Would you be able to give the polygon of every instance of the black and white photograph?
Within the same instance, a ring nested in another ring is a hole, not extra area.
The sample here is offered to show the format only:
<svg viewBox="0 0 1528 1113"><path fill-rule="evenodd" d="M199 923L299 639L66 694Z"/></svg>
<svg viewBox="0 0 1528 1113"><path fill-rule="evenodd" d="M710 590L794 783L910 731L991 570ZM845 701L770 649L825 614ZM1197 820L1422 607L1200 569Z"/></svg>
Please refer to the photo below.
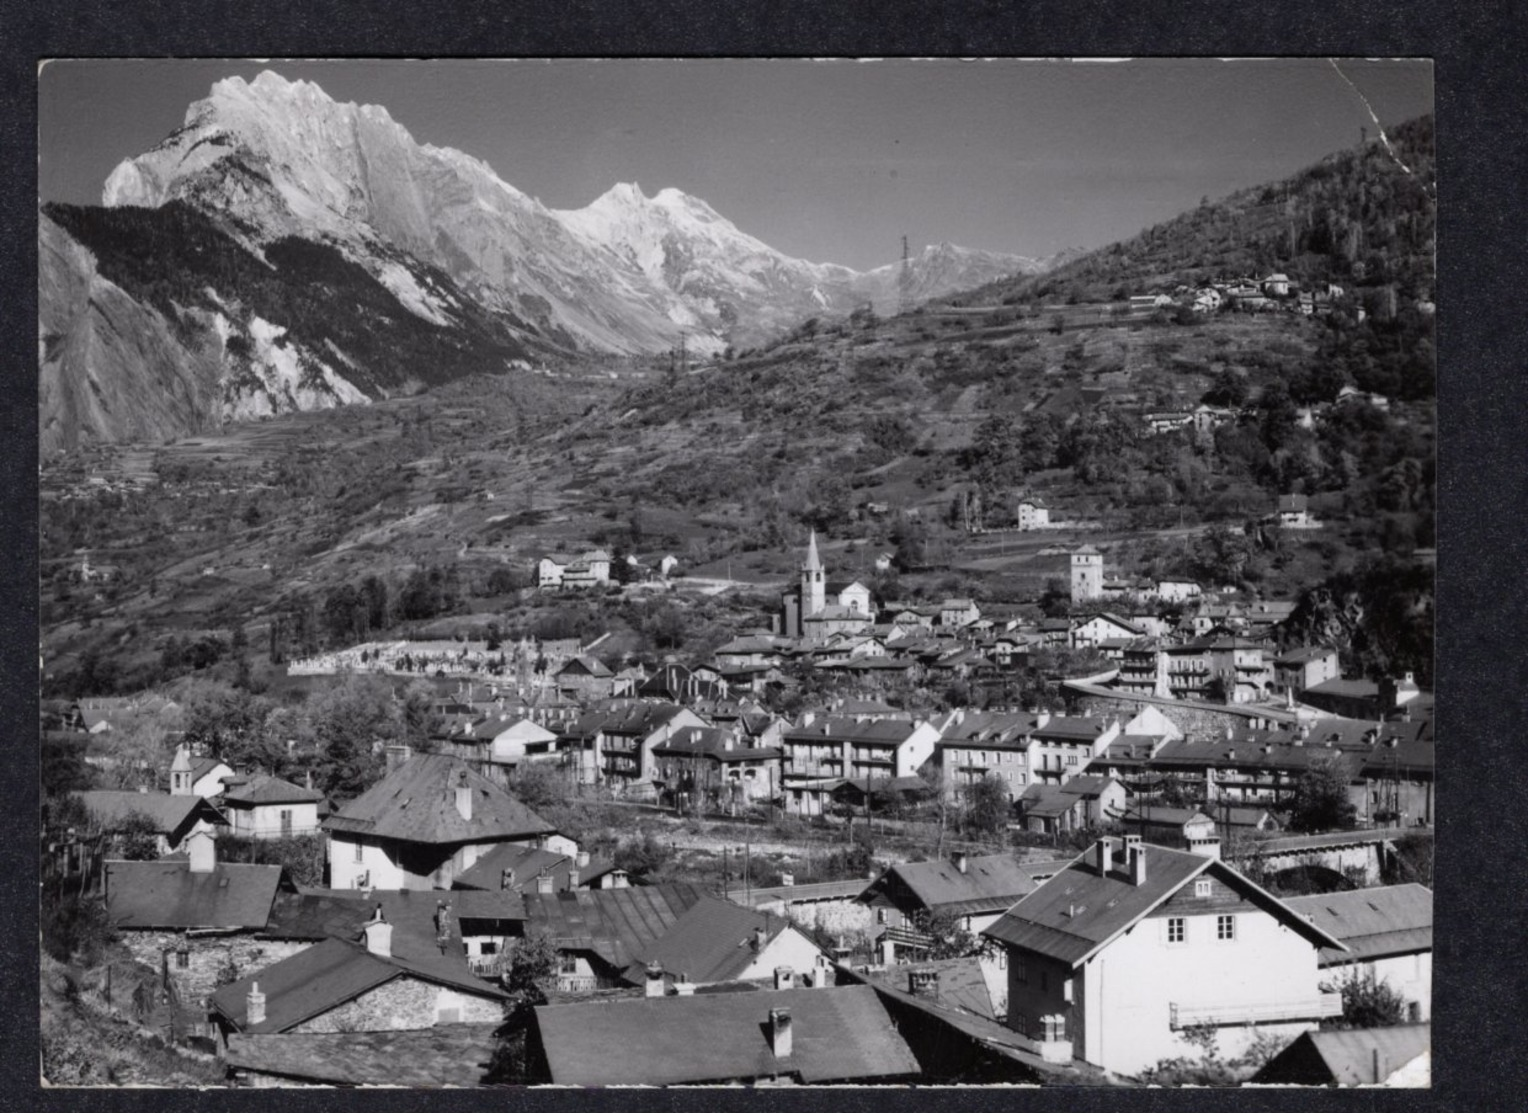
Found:
<svg viewBox="0 0 1528 1113"><path fill-rule="evenodd" d="M269 1088L754 1087L1431 1087L1434 900L1434 752L1437 399L1437 214L1433 63L1426 58L158 59L47 59L36 69L40 1082L49 1087Z"/></svg>

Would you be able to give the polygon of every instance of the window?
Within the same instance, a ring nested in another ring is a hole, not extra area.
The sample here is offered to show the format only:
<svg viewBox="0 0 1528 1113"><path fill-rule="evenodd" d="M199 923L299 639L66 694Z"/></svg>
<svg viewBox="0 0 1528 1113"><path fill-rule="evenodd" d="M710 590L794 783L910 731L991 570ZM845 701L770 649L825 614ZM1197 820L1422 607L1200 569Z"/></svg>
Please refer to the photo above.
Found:
<svg viewBox="0 0 1528 1113"><path fill-rule="evenodd" d="M1077 763L1077 756L1074 754L1069 754L1066 759L1066 764L1069 766L1075 766Z"/></svg>
<svg viewBox="0 0 1528 1113"><path fill-rule="evenodd" d="M292 834L293 822L293 812L289 809L282 809L280 812L280 828L282 837L290 837Z"/></svg>
<svg viewBox="0 0 1528 1113"><path fill-rule="evenodd" d="M1186 939L1186 920L1182 917L1170 917L1167 921L1167 943L1172 944L1183 944Z"/></svg>
<svg viewBox="0 0 1528 1113"><path fill-rule="evenodd" d="M1217 940L1228 941L1235 939L1235 915L1218 915L1217 920Z"/></svg>
<svg viewBox="0 0 1528 1113"><path fill-rule="evenodd" d="M484 956L492 956L497 954L499 950L499 945L497 941L491 940L486 940L480 943L479 953Z"/></svg>
<svg viewBox="0 0 1528 1113"><path fill-rule="evenodd" d="M566 975L574 975L578 973L578 962L576 957L567 955L562 955L559 961L559 973Z"/></svg>
<svg viewBox="0 0 1528 1113"><path fill-rule="evenodd" d="M176 967L182 969L188 968L189 964L189 952L186 948L177 949L176 956Z"/></svg>
<svg viewBox="0 0 1528 1113"><path fill-rule="evenodd" d="M1021 954L1016 954L1013 961L1014 981L1019 985L1029 985L1027 958Z"/></svg>
<svg viewBox="0 0 1528 1113"><path fill-rule="evenodd" d="M354 852L354 862L359 863L362 861L362 844L358 842L353 844Z"/></svg>
<svg viewBox="0 0 1528 1113"><path fill-rule="evenodd" d="M1194 893L1195 897L1201 898L1210 897L1212 889L1212 882L1206 878L1196 879Z"/></svg>
<svg viewBox="0 0 1528 1113"><path fill-rule="evenodd" d="M1074 983L1072 978L1067 978L1063 981L1062 992L1064 1001L1069 1002L1073 1002L1074 998L1074 991L1073 987Z"/></svg>

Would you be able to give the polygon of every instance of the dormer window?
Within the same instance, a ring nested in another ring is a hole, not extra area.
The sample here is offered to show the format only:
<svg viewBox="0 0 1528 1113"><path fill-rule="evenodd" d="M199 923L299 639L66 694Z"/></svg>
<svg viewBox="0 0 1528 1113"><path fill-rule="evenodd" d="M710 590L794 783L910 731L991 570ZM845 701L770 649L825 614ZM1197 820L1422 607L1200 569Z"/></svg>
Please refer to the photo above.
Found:
<svg viewBox="0 0 1528 1113"><path fill-rule="evenodd" d="M1200 878L1195 881L1194 896L1200 898L1206 898L1210 896L1212 891L1212 882L1206 878Z"/></svg>

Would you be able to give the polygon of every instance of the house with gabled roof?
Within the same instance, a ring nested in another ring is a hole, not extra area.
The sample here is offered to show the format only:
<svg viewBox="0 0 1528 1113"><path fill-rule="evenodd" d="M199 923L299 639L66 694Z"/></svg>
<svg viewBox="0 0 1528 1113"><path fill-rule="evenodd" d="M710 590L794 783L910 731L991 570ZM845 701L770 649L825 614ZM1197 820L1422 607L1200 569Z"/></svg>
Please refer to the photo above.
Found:
<svg viewBox="0 0 1528 1113"><path fill-rule="evenodd" d="M889 867L865 889L857 900L875 910L877 923L893 929L911 928L922 915L943 914L954 916L962 929L978 934L1014 903L1064 867L1068 860L1029 862L1013 854L973 855L959 852L947 859L902 863ZM907 933L890 932L882 936L883 961L892 962L905 950L926 950L927 940L921 942Z"/></svg>
<svg viewBox="0 0 1528 1113"><path fill-rule="evenodd" d="M1322 1019L1341 1015L1341 994L1322 990L1321 949L1345 950L1343 943L1215 857L1151 845L1129 836L1122 840L1105 837L1036 890L1019 900L982 934L1006 949L1009 973L1008 1026L1054 1045L1070 1045L1072 1056L1124 1075L1134 1075L1165 1058L1198 1058L1204 1051L1198 1032L1213 1031L1217 1053L1229 1059L1241 1054L1259 1033L1285 1039L1316 1028Z"/></svg>
<svg viewBox="0 0 1528 1113"><path fill-rule="evenodd" d="M1111 777L1084 773L1059 784L1032 784L1018 800L1018 808L1024 824L1030 832L1050 834L1089 829L1113 822L1125 812L1127 793L1123 783Z"/></svg>
<svg viewBox="0 0 1528 1113"><path fill-rule="evenodd" d="M773 800L780 790L781 747L759 746L736 730L716 727L682 727L652 749L660 795L681 804L709 808L733 809L756 802Z"/></svg>
<svg viewBox="0 0 1528 1113"><path fill-rule="evenodd" d="M166 855L178 850L187 836L197 829L227 827L229 821L212 803L195 794L175 795L147 791L105 790L84 790L71 794L84 805L92 825L109 834L121 831L131 816L142 815L152 824L159 854Z"/></svg>
<svg viewBox="0 0 1528 1113"><path fill-rule="evenodd" d="M622 874L615 887L604 889L524 892L525 934L545 936L561 955L556 987L560 992L585 993L598 989L631 986L625 973L688 909L706 895L702 887L691 883L663 883L655 885L628 886Z"/></svg>
<svg viewBox="0 0 1528 1113"><path fill-rule="evenodd" d="M324 800L323 794L309 787L300 786L273 776L259 775L246 779L223 793L220 803L235 836L262 839L286 838L318 834L319 829L319 806Z"/></svg>
<svg viewBox="0 0 1528 1113"><path fill-rule="evenodd" d="M449 888L455 876L469 868L492 847L504 843L530 844L570 853L578 847L501 786L470 769L466 761L445 755L423 754L405 760L371 788L325 819L323 826L329 835L330 885L336 888L420 889Z"/></svg>
<svg viewBox="0 0 1528 1113"><path fill-rule="evenodd" d="M1428 1088L1431 1084L1431 1038L1430 1023L1304 1033L1260 1069L1250 1081L1253 1086L1379 1086L1397 1088Z"/></svg>
<svg viewBox="0 0 1528 1113"><path fill-rule="evenodd" d="M210 1011L225 1041L230 1034L325 1033L429 1028L439 1025L501 1021L507 993L496 985L473 974L459 953L425 954L404 958L394 953L391 941L393 927L376 905L373 917L363 926L360 942L334 936L218 989L210 998Z"/></svg>
<svg viewBox="0 0 1528 1113"><path fill-rule="evenodd" d="M610 706L587 712L563 732L564 747L574 752L578 780L582 783L607 785L618 795L645 798L655 797L659 775L653 748L686 728L705 728L708 724L690 709L668 701L643 699L618 702Z"/></svg>
<svg viewBox="0 0 1528 1113"><path fill-rule="evenodd" d="M644 986L649 994L661 991L652 969L660 971L668 991L684 994L703 988L730 983L792 979L798 974L805 975L819 967L824 955L819 947L784 917L705 894L676 919L665 932L637 951L637 957L623 973L627 983Z"/></svg>
<svg viewBox="0 0 1528 1113"><path fill-rule="evenodd" d="M1388 984L1405 1002L1408 1022L1430 1021L1433 936L1433 893L1421 884L1412 883L1285 898L1288 906L1343 942L1345 950L1323 949L1318 963L1334 983L1352 978L1369 979Z"/></svg>
<svg viewBox="0 0 1528 1113"><path fill-rule="evenodd" d="M860 778L910 777L916 774L932 754L940 732L929 722L899 718L870 718L840 713L820 715L808 711L800 725L783 733L783 786L786 810L799 815L821 815L831 799L832 792L845 780Z"/></svg>
<svg viewBox="0 0 1528 1113"><path fill-rule="evenodd" d="M263 938L279 896L291 887L281 866L223 862L217 859L215 838L203 827L186 837L187 856L153 861L105 861L103 875L106 916L135 960L146 968L158 970L192 1031L205 1022L205 1011L197 1007L215 987L219 974L231 964L242 968L283 957L306 944L291 947Z"/></svg>

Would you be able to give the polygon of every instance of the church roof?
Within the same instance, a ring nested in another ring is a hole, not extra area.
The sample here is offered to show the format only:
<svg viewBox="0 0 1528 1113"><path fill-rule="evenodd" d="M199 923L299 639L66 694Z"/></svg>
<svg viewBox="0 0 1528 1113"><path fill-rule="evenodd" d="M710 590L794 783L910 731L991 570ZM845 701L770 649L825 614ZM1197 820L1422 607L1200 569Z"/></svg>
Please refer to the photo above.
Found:
<svg viewBox="0 0 1528 1113"><path fill-rule="evenodd" d="M823 566L819 557L815 539L815 529L810 534L806 559L803 565L803 570L822 570Z"/></svg>

